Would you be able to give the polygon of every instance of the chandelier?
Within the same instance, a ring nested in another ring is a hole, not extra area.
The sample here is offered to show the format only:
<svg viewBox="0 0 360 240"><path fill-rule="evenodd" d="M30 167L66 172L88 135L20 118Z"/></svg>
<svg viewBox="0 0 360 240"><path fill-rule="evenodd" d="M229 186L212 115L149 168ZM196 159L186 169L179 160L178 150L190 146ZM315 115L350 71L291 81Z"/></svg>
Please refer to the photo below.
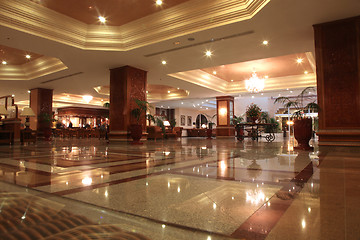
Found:
<svg viewBox="0 0 360 240"><path fill-rule="evenodd" d="M247 90L248 91L252 93L257 93L264 90L265 81L262 77L261 80L257 75L255 71L254 71L249 79L245 81L245 87Z"/></svg>

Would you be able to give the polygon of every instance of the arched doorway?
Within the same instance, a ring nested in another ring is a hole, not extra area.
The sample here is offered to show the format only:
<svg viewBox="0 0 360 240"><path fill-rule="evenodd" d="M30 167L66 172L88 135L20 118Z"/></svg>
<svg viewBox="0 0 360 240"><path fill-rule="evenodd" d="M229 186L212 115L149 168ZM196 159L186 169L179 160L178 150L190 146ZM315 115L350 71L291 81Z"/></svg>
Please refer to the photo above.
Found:
<svg viewBox="0 0 360 240"><path fill-rule="evenodd" d="M200 127L204 124L206 125L208 124L208 120L207 119L203 114L199 114L196 118L196 128L202 128Z"/></svg>

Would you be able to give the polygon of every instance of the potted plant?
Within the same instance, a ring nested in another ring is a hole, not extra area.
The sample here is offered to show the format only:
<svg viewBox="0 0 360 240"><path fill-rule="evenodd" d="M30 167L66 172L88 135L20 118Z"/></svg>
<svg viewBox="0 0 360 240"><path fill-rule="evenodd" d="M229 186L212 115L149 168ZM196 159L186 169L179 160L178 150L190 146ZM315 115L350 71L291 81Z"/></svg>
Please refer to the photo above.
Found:
<svg viewBox="0 0 360 240"><path fill-rule="evenodd" d="M295 108L295 111L291 117L295 118L294 123L294 136L298 143L297 149L305 150L309 150L314 149L309 145L309 141L312 136L312 119L305 117L305 113L310 110L318 111L319 107L315 100L310 102L305 105L305 100L308 100L308 93L316 91L315 87L306 87L296 98L283 97L279 97L275 99L274 103L279 103L283 104L284 108Z"/></svg>
<svg viewBox="0 0 360 240"><path fill-rule="evenodd" d="M257 104L251 103L247 108L246 112L246 116L252 120L252 123L256 123L254 122L259 119L261 115L261 109Z"/></svg>
<svg viewBox="0 0 360 240"><path fill-rule="evenodd" d="M150 109L150 106L148 102L137 99L134 99L134 100L138 107L131 110L131 114L136 120L136 124L131 124L129 128L130 128L130 136L131 136L133 140L132 144L143 144L139 142L142 136L142 124L140 123L141 117L145 115L146 119L154 120L154 116L145 113Z"/></svg>
<svg viewBox="0 0 360 240"><path fill-rule="evenodd" d="M51 127L52 117L49 113L43 112L39 115L40 126L41 124L41 129L43 133L43 135L46 141L50 141L51 139L51 133L52 135Z"/></svg>
<svg viewBox="0 0 360 240"><path fill-rule="evenodd" d="M212 133L213 125L215 125L214 121L213 123L214 118L218 115L216 114L215 114L212 116L205 114L205 115L207 118L208 122L207 135L207 139L212 139Z"/></svg>

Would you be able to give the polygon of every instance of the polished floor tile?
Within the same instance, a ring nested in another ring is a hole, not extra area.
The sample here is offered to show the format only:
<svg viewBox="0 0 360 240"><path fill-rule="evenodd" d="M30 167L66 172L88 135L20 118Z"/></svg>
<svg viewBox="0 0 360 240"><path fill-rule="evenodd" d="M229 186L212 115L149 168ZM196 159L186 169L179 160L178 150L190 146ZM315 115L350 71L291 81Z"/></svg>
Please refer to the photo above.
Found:
<svg viewBox="0 0 360 240"><path fill-rule="evenodd" d="M53 198L55 202L62 201L74 201L84 207L98 208L141 222L146 221L145 236L155 239L188 239L195 235L200 237L194 239L289 239L289 234L294 239L357 239L360 234L360 208L358 204L360 197L360 149L353 147L320 147L312 140L314 151L294 151L294 140L277 137L276 141L268 143L262 139L255 141L248 139L240 142L235 139L222 139L184 138L176 140L148 141L143 145L135 146L124 143L107 143L101 140L56 139L52 142L40 142L23 146L0 146L0 179L7 184L13 184L25 187L23 191L34 189L36 194L43 192L44 199ZM134 230L125 224L120 228L127 231ZM87 217L87 211L80 213Z"/></svg>

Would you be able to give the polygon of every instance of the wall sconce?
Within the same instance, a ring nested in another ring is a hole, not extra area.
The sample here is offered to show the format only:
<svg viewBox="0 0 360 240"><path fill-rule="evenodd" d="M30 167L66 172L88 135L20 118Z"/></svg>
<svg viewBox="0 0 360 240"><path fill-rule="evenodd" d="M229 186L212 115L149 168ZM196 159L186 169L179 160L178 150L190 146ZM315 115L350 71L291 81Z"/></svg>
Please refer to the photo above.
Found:
<svg viewBox="0 0 360 240"><path fill-rule="evenodd" d="M32 117L36 116L35 114L31 108L24 108L21 114L19 115L22 117L26 117L25 126L26 126L26 130L30 130L30 125L29 118Z"/></svg>
<svg viewBox="0 0 360 240"><path fill-rule="evenodd" d="M220 108L219 112L221 116L222 115L224 115L222 116L227 115L227 109L225 108Z"/></svg>

